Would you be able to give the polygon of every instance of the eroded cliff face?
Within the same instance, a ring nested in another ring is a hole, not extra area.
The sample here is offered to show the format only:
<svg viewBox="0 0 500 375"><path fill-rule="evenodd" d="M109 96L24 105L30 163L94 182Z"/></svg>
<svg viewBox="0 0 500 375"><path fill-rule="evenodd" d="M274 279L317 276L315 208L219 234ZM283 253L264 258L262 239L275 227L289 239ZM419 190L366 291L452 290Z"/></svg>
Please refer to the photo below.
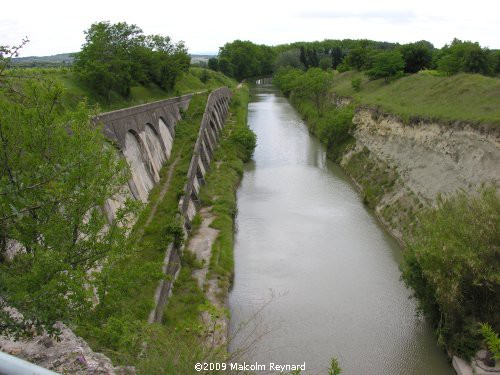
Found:
<svg viewBox="0 0 500 375"><path fill-rule="evenodd" d="M406 124L395 116L380 113L372 109L360 108L352 120L356 127L353 134L356 140L354 147L342 157L341 164L363 192L365 196L365 201L374 208L379 217L399 240L411 224L415 213L420 208L434 204L439 195L445 195L461 190L472 193L484 184L500 187L500 132L498 127L486 126L481 127L463 123L449 124L422 121Z"/></svg>

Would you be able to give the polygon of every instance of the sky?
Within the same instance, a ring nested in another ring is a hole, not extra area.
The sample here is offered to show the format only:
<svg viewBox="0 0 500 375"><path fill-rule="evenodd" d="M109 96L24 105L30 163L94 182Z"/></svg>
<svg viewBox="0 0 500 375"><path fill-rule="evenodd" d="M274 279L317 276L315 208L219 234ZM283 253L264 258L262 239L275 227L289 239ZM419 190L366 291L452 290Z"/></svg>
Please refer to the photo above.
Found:
<svg viewBox="0 0 500 375"><path fill-rule="evenodd" d="M401 1L385 0L242 0L162 0L98 0L73 1L67 0L4 0L0 6L0 45L18 45L24 36L31 40L21 51L20 56L40 56L79 51L85 40L84 30L88 29L92 23L106 20L113 23L122 21L139 26L147 34L169 35L174 41L184 40L191 54L215 53L226 43L236 39L249 40L259 44L275 45L297 41L310 41L328 39L368 39L404 43L427 39L437 47L441 47L455 38L476 41L485 47L500 49L500 1L486 0L460 0L450 1L428 0Z"/></svg>

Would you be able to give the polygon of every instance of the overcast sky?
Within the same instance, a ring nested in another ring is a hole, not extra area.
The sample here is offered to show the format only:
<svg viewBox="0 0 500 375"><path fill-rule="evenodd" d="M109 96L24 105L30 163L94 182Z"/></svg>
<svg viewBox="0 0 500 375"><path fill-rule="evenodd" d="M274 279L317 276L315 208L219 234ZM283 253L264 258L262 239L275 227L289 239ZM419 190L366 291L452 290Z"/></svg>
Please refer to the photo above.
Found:
<svg viewBox="0 0 500 375"><path fill-rule="evenodd" d="M0 9L0 45L11 45L19 43L26 35L31 41L22 51L21 56L44 55L78 51L84 42L84 31L94 22L106 20L113 22L123 21L140 26L146 34L159 34L171 36L175 41L184 40L191 53L217 52L219 47L235 39L249 40L261 44L273 45L298 41L308 41L328 39L360 38L405 43L426 39L439 48L454 38L477 41L483 46L500 50L500 1L486 0L461 0L449 1L429 0L401 1L385 0L290 0L286 1L260 0L162 0L121 0L87 0L83 1L59 0L3 0Z"/></svg>

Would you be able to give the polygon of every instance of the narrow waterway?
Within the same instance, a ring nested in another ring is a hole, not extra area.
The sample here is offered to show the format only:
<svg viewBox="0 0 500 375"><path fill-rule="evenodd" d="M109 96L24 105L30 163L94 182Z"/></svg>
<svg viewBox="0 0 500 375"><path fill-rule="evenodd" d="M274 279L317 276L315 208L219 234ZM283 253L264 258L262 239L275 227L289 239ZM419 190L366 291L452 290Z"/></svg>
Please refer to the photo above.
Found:
<svg viewBox="0 0 500 375"><path fill-rule="evenodd" d="M381 227L374 216L363 204L361 198L340 168L327 159L324 147L308 133L306 126L292 107L272 85L262 85L252 89L248 120L258 139L253 161L246 166L242 183L237 193L238 209L235 248L235 280L229 299L231 314L231 351L247 346L238 360L269 366L270 362L281 364L306 364L306 374L324 374L332 356L339 359L344 374L396 375L409 374L453 374L445 356L437 346L430 327L415 314L415 301L408 298L410 294L401 281L398 266L402 256L400 247Z"/></svg>

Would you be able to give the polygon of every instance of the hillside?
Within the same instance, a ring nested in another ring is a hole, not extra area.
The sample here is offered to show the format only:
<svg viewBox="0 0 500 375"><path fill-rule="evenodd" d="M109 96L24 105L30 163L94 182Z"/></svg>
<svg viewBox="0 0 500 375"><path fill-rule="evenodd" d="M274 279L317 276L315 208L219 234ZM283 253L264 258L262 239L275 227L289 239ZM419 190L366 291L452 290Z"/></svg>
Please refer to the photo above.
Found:
<svg viewBox="0 0 500 375"><path fill-rule="evenodd" d="M101 97L97 96L81 81L77 79L72 70L65 68L34 68L22 70L24 75L39 76L46 78L51 79L60 84L65 88L64 104L69 108L74 106L83 99L87 97L88 104L93 106L98 105L101 111L108 111L146 103L153 101L200 91L211 90L218 87L225 86L231 87L235 86L236 82L220 73L206 69L195 67L191 67L187 73L182 73L178 78L173 89L168 92L153 84L145 85L135 85L131 87L131 93L129 98L125 99L117 95L112 96L109 103Z"/></svg>
<svg viewBox="0 0 500 375"><path fill-rule="evenodd" d="M383 110L399 116L404 120L415 118L431 120L452 121L462 121L476 123L500 124L500 79L476 74L468 74L462 73L450 77L434 75L432 71L425 71L404 77L388 84L382 79L370 81L362 72L350 71L334 75L334 90L338 95L352 97L358 104L379 107ZM361 79L360 91L356 91L352 86L352 79Z"/></svg>

